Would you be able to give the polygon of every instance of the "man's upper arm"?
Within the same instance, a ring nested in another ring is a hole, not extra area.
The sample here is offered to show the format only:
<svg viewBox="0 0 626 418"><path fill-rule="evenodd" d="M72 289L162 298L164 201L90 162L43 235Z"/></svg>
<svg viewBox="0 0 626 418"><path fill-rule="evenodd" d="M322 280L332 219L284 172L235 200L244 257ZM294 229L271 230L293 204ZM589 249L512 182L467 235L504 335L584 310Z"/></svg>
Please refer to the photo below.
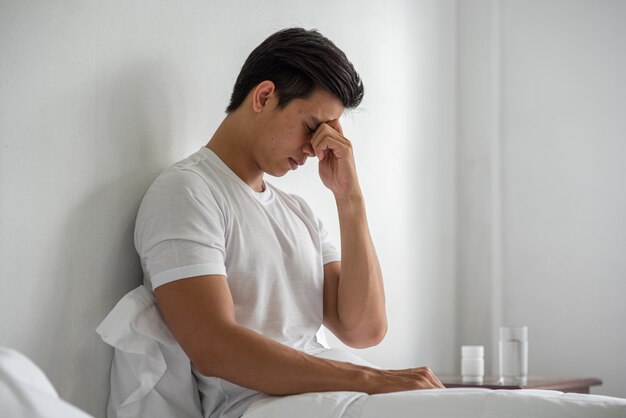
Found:
<svg viewBox="0 0 626 418"><path fill-rule="evenodd" d="M155 289L157 303L163 315L168 326L183 349L199 371L203 373L206 368L207 361L215 360L214 353L218 353L221 348L218 336L230 326L235 325L234 308L233 300L225 276L219 275L206 275L172 281L160 286Z"/></svg>

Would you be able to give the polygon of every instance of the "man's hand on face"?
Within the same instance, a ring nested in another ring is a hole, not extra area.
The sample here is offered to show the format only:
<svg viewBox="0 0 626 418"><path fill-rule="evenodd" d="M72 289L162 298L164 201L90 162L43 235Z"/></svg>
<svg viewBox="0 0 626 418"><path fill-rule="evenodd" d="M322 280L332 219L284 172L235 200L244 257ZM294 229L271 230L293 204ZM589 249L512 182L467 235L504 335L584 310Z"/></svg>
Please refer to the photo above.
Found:
<svg viewBox="0 0 626 418"><path fill-rule="evenodd" d="M343 131L338 119L336 119L325 123L321 123L313 135L311 142L314 151L319 160L319 173L323 184L333 192L336 198L348 198L361 197L361 192L357 176L356 169L351 142L347 138L343 136Z"/></svg>

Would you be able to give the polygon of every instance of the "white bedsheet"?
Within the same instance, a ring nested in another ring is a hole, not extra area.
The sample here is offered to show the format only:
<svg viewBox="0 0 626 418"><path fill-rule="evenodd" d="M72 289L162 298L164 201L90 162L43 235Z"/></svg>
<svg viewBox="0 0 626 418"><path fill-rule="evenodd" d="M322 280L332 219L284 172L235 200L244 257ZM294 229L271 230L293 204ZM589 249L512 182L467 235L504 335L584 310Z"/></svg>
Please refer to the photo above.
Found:
<svg viewBox="0 0 626 418"><path fill-rule="evenodd" d="M243 418L280 418L284 417L315 418L390 418L394 417L411 418L626 418L626 399L622 399L602 396L565 393L554 391L526 390L459 389L442 389L402 392L369 396L363 393L349 392L312 393L283 397L271 397L260 400L251 405Z"/></svg>
<svg viewBox="0 0 626 418"><path fill-rule="evenodd" d="M594 395L589 395L540 390L498 390L463 388L408 391L388 394L373 395L357 392L322 392L280 397L267 397L256 401L250 405L243 418L431 418L626 418L626 399ZM325 358L372 366L355 355L342 350L330 349L316 355Z"/></svg>

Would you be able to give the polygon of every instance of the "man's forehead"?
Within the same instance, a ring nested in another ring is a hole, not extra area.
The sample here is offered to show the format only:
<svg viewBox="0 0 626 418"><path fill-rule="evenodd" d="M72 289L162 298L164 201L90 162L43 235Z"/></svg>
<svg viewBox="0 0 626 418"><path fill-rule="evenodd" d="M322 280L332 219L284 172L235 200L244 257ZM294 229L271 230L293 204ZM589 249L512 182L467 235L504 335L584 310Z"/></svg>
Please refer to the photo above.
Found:
<svg viewBox="0 0 626 418"><path fill-rule="evenodd" d="M340 100L328 93L319 90L299 104L302 106L299 113L304 113L311 121L317 125L339 118L343 113L344 107Z"/></svg>

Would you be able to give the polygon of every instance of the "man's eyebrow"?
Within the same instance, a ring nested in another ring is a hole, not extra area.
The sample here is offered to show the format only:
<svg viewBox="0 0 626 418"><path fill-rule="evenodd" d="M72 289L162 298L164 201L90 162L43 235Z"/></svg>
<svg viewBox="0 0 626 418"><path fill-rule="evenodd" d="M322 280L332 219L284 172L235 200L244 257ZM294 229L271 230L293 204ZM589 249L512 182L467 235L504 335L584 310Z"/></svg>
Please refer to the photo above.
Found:
<svg viewBox="0 0 626 418"><path fill-rule="evenodd" d="M313 125L317 128L322 122L314 116L311 116L311 120L313 121Z"/></svg>

